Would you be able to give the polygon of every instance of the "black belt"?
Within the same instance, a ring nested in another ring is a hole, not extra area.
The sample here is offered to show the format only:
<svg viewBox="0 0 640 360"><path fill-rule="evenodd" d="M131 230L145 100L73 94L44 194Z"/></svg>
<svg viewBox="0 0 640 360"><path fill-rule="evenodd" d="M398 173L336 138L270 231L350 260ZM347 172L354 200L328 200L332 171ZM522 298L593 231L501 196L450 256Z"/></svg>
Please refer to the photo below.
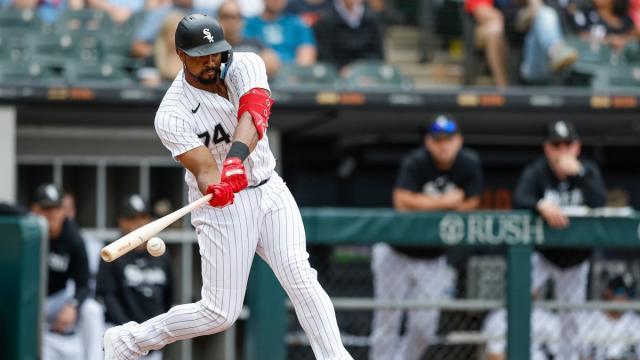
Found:
<svg viewBox="0 0 640 360"><path fill-rule="evenodd" d="M247 186L249 187L247 188L257 188L263 185L269 181L270 179L271 178L266 178L268 179L265 179L260 182L256 185Z"/></svg>

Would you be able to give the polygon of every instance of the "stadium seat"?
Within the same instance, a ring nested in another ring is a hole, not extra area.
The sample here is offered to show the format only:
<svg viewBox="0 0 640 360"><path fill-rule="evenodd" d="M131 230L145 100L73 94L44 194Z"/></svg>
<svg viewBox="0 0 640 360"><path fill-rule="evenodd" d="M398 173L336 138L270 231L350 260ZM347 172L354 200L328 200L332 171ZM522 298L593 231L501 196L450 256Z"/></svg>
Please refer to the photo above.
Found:
<svg viewBox="0 0 640 360"><path fill-rule="evenodd" d="M124 69L113 64L105 62L96 64L76 62L67 62L65 69L65 74L69 82L73 85L93 86L98 87L103 85L108 86L127 86L131 85L135 82Z"/></svg>
<svg viewBox="0 0 640 360"><path fill-rule="evenodd" d="M403 75L398 68L392 65L379 62L362 61L358 61L347 66L344 85L348 88L377 87L390 87L408 89L413 87L411 81Z"/></svg>
<svg viewBox="0 0 640 360"><path fill-rule="evenodd" d="M609 64L611 63L612 55L611 49L609 46L602 44L598 45L587 42L581 39L576 37L566 39L567 44L577 49L579 53L579 57L578 61L582 63L588 63Z"/></svg>
<svg viewBox="0 0 640 360"><path fill-rule="evenodd" d="M32 54L32 48L30 39L27 32L21 31L17 31L13 29L11 30L4 30L0 32L0 62L12 62L25 61L31 58Z"/></svg>
<svg viewBox="0 0 640 360"><path fill-rule="evenodd" d="M113 26L111 19L106 13L100 11L88 9L62 12L56 22L56 32L61 33L75 32L80 31L85 32L110 32Z"/></svg>
<svg viewBox="0 0 640 360"><path fill-rule="evenodd" d="M595 89L604 89L621 87L636 88L640 85L640 66L635 67L631 66L611 66L607 67L601 67L595 72L592 87Z"/></svg>
<svg viewBox="0 0 640 360"><path fill-rule="evenodd" d="M274 86L317 86L330 87L337 86L339 79L338 73L336 67L331 64L323 63L318 63L310 66L300 66L293 64L284 65L278 73L274 81Z"/></svg>
<svg viewBox="0 0 640 360"><path fill-rule="evenodd" d="M65 81L63 77L51 67L46 64L39 63L35 61L18 61L14 62L4 62L0 63L0 82L4 83L32 85L37 84L44 85L59 84L63 85Z"/></svg>
<svg viewBox="0 0 640 360"><path fill-rule="evenodd" d="M627 64L636 65L640 64L640 43L637 41L632 41L623 49L622 53L622 57L623 63Z"/></svg>
<svg viewBox="0 0 640 360"><path fill-rule="evenodd" d="M10 29L18 30L19 29L40 29L42 25L42 21L33 10L24 10L8 8L0 10L0 33L4 32Z"/></svg>

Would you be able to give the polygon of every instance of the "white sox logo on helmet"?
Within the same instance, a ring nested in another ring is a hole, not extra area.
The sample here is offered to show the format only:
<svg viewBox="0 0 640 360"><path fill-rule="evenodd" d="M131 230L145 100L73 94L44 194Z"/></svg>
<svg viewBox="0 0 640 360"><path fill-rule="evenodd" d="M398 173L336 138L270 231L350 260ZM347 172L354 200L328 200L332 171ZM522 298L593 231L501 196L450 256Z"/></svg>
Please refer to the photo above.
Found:
<svg viewBox="0 0 640 360"><path fill-rule="evenodd" d="M210 42L208 43L213 43L214 41L214 39L210 32L211 31L207 28L203 29L203 34L205 34L203 38L205 38Z"/></svg>

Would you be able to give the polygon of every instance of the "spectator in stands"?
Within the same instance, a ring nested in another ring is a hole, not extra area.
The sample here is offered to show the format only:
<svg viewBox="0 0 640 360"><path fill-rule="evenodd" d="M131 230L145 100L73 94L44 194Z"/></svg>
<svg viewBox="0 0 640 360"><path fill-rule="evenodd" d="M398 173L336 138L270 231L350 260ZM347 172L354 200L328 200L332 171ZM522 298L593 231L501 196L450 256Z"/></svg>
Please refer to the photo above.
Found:
<svg viewBox="0 0 640 360"><path fill-rule="evenodd" d="M308 26L313 27L322 14L332 12L333 6L333 0L289 0L287 6L286 11L290 13L298 15Z"/></svg>
<svg viewBox="0 0 640 360"><path fill-rule="evenodd" d="M44 306L45 328L43 343L43 359L59 359L63 360L78 359L101 359L102 337L104 326L103 308L90 297L88 260L83 240L74 222L65 218L62 202L62 193L54 184L43 184L37 189L31 205L32 213L43 216L48 221L49 251L47 256L48 274L48 291ZM69 285L69 280L73 285Z"/></svg>
<svg viewBox="0 0 640 360"><path fill-rule="evenodd" d="M620 51L631 41L635 39L636 31L633 21L629 15L630 5L629 0L594 0L591 7L583 9L578 9L573 15L573 20L575 25L585 40L608 44L614 51Z"/></svg>
<svg viewBox="0 0 640 360"><path fill-rule="evenodd" d="M265 7L263 13L259 16L252 17L247 19L245 31L245 38L250 39L257 39L274 50L278 55L281 61L286 64L294 63L302 66L314 64L316 60L317 52L312 30L306 25L302 21L298 16L286 14L283 12L287 4L287 0L265 0Z"/></svg>
<svg viewBox="0 0 640 360"><path fill-rule="evenodd" d="M241 10L242 16L246 18L260 15L264 9L264 0L236 0ZM217 10L225 0L194 0L194 5L196 8L208 10L208 11L212 12Z"/></svg>
<svg viewBox="0 0 640 360"><path fill-rule="evenodd" d="M98 277L97 295L105 305L107 323L111 325L118 325L133 321L140 323L167 311L172 303L173 286L171 266L168 252L159 257L152 257L146 250L146 244L142 244L133 251L124 255L115 262L108 263L101 262ZM140 195L136 194L125 198L118 219L118 226L122 236L150 222L151 218L150 210L147 204ZM143 359L158 360L162 358L162 352L152 352Z"/></svg>
<svg viewBox="0 0 640 360"><path fill-rule="evenodd" d="M424 140L424 145L410 153L403 159L393 192L393 206L399 211L458 211L471 210L478 207L483 185L482 167L478 155L472 150L463 148L463 138L456 120L444 115L439 115L429 124ZM435 300L448 298L454 286L443 248L422 248L376 244L373 249L372 268L374 279L374 291L376 299L384 301L423 300ZM402 311L397 309L377 309L374 314L370 358L374 360L387 360L392 359L415 360L420 358L436 334L440 312L434 309L409 310L404 337L400 337Z"/></svg>
<svg viewBox="0 0 640 360"><path fill-rule="evenodd" d="M587 160L579 159L581 148L580 140L573 124L565 121L556 121L549 124L547 138L543 145L545 157L539 159L525 168L514 191L514 208L529 209L538 212L550 227L560 229L569 226L568 211L579 206L593 208L605 206L606 197L605 185L597 165ZM587 283L592 250L581 248L546 248L537 250L532 259L533 271L532 287L534 291L540 288L549 278L553 278L556 299L568 303L580 303L585 301L587 293ZM571 354L576 354L573 344L577 331L576 319L572 313L566 312L560 315L565 339L561 348L561 358L570 358Z"/></svg>
<svg viewBox="0 0 640 360"><path fill-rule="evenodd" d="M160 32L166 18L173 12L179 12L185 15L189 13L201 13L210 15L210 11L194 8L192 0L173 0L171 4L160 7L147 13L141 25L135 34L131 49L131 53L134 57L145 58L150 58L153 54L154 43Z"/></svg>
<svg viewBox="0 0 640 360"><path fill-rule="evenodd" d="M584 311L579 318L579 324L580 360L638 359L640 355L640 336L636 330L640 328L640 318L636 312L632 311ZM635 296L635 283L631 274L625 273L614 277L609 282L602 296L603 300L622 304L627 303Z"/></svg>
<svg viewBox="0 0 640 360"><path fill-rule="evenodd" d="M2 0L2 4L6 7L12 7L20 9L32 9L36 10L39 17L44 21L48 23L53 23L61 12L67 10L79 10L85 7L85 0Z"/></svg>
<svg viewBox="0 0 640 360"><path fill-rule="evenodd" d="M476 46L484 48L487 63L493 76L494 82L496 86L503 87L508 84L507 67L507 44L505 36L505 23L503 14L493 4L493 0L465 0L465 8L472 16L476 24L475 38Z"/></svg>
<svg viewBox="0 0 640 360"><path fill-rule="evenodd" d="M383 31L375 16L366 9L363 0L334 0L334 7L331 12L324 15L319 19L314 28L318 47L318 60L332 63L340 67L344 66L355 60L383 60Z"/></svg>
<svg viewBox="0 0 640 360"><path fill-rule="evenodd" d="M155 66L158 70L161 80L170 81L174 80L177 75L182 68L182 64L176 52L175 43L175 33L177 26L183 17L183 13L175 11L172 12L165 18L161 28L160 33L154 43L154 62Z"/></svg>
<svg viewBox="0 0 640 360"><path fill-rule="evenodd" d="M152 10L160 6L165 1L153 0L87 0L88 5L92 8L102 11L108 14L115 24L124 24L134 13Z"/></svg>
<svg viewBox="0 0 640 360"><path fill-rule="evenodd" d="M542 0L526 0L522 5L516 0L517 11L509 13L516 18L511 20L517 32L525 34L524 41L523 57L520 69L520 74L525 81L532 83L548 82L552 79L553 73L565 69L574 63L578 57L577 51L565 43L559 16L555 9L544 4Z"/></svg>
<svg viewBox="0 0 640 360"><path fill-rule="evenodd" d="M633 21L636 29L636 33L640 38L640 0L631 0L630 5L629 15Z"/></svg>
<svg viewBox="0 0 640 360"><path fill-rule="evenodd" d="M280 67L280 60L274 50L267 47L257 39L247 39L243 38L243 33L245 26L245 22L242 16L239 4L234 0L226 0L218 9L218 20L224 31L225 39L232 47L234 52L252 52L258 54L265 63L267 75L271 78L275 75Z"/></svg>
<svg viewBox="0 0 640 360"><path fill-rule="evenodd" d="M561 324L558 315L550 311L537 307L533 307L531 315L531 329L530 360L543 360L562 359L558 357L558 347L561 334ZM486 354L486 360L507 360L506 352L507 314L505 309L500 309L489 313L483 324L482 333L489 338L487 342L485 350Z"/></svg>

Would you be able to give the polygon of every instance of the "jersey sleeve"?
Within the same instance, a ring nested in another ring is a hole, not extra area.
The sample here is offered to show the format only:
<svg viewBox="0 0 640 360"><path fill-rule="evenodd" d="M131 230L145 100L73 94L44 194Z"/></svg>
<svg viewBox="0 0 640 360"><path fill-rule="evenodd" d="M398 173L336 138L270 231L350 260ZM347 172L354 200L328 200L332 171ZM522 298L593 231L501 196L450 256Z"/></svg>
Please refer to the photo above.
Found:
<svg viewBox="0 0 640 360"><path fill-rule="evenodd" d="M253 53L242 53L242 56L235 59L229 69L228 80L228 85L230 85L239 98L253 88L261 88L270 91L268 83L265 65L262 59L257 55Z"/></svg>
<svg viewBox="0 0 640 360"><path fill-rule="evenodd" d="M171 153L174 159L178 156L192 149L203 145L198 136L189 125L187 122L170 112L157 112L155 120L155 129L162 143Z"/></svg>

